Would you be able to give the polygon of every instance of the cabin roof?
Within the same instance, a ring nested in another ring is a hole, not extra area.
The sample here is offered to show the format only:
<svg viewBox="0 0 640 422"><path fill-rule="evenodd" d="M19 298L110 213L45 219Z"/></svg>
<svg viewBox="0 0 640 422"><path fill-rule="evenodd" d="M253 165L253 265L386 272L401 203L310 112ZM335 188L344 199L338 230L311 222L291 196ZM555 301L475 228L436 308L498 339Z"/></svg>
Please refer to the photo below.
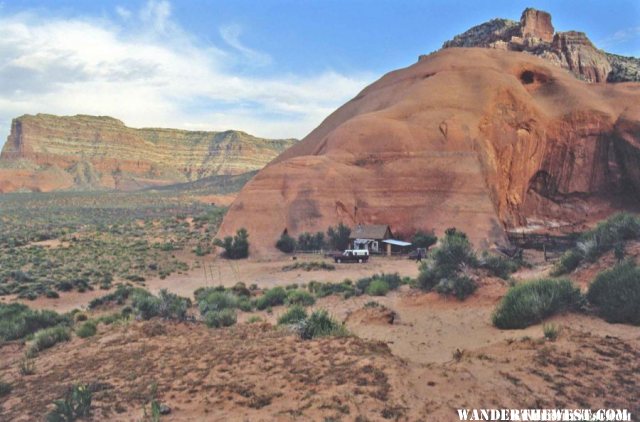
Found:
<svg viewBox="0 0 640 422"><path fill-rule="evenodd" d="M388 225L360 225L355 227L353 231L351 232L350 239L383 239L391 237L391 233L390 229Z"/></svg>

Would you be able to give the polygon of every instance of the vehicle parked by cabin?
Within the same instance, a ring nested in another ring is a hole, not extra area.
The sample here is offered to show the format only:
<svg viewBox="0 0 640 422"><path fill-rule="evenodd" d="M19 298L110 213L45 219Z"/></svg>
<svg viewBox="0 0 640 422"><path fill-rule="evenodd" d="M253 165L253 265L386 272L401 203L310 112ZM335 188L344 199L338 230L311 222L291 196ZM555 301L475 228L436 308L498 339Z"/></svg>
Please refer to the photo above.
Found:
<svg viewBox="0 0 640 422"><path fill-rule="evenodd" d="M354 262L363 263L368 261L369 257L369 251L366 249L347 249L342 254L333 256L336 263L343 263Z"/></svg>

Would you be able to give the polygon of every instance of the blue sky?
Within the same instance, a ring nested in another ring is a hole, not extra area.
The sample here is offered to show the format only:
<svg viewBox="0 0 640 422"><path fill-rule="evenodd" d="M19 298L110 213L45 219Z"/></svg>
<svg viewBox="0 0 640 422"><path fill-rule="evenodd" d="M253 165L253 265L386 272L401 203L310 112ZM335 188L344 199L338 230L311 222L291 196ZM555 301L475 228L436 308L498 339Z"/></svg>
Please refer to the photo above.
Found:
<svg viewBox="0 0 640 422"><path fill-rule="evenodd" d="M209 130L239 129L265 137L303 137L332 111L382 74L414 63L418 55L437 50L443 42L470 27L498 16L517 20L525 7L534 7L551 12L556 30L576 29L586 32L598 47L624 55L640 56L640 1L514 1L302 0L193 0L87 1L0 0L0 144L6 138L12 117L27 113L112 115L135 127L149 126Z"/></svg>

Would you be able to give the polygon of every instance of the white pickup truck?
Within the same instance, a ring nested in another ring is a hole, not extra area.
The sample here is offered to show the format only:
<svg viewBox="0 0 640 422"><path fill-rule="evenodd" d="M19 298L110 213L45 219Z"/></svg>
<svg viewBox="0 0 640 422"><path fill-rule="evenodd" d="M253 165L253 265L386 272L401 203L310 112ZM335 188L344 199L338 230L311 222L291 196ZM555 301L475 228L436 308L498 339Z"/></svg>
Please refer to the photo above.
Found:
<svg viewBox="0 0 640 422"><path fill-rule="evenodd" d="M333 256L336 263L351 262L356 262L360 263L367 262L369 258L369 251L365 249L347 249L342 254Z"/></svg>

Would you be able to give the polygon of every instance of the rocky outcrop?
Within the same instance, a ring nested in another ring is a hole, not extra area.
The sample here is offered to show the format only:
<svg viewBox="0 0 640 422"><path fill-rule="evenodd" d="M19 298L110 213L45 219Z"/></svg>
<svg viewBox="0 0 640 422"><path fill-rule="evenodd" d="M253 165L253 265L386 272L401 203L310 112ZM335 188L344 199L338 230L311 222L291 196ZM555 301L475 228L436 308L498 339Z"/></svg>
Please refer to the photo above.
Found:
<svg viewBox="0 0 640 422"><path fill-rule="evenodd" d="M551 15L546 12L528 8L523 13L519 22L502 19L495 19L472 28L444 43L442 48L463 47L480 47L514 51L521 51L541 57L556 65L569 70L579 78L592 83L640 81L640 60L610 54L596 48L583 32L571 31L555 33L551 20Z"/></svg>
<svg viewBox="0 0 640 422"><path fill-rule="evenodd" d="M135 129L127 127L120 121L109 117L84 116L64 117L40 114L35 116L26 115L13 120L11 132L0 154L0 192L19 190L44 191L63 189L108 189L131 190L152 186L192 181L214 175L240 174L260 169L288 147L294 144L295 139L273 140L258 138L239 131L213 132L198 132L169 129ZM46 183L41 181L56 173L56 178Z"/></svg>
<svg viewBox="0 0 640 422"><path fill-rule="evenodd" d="M258 173L242 190L223 221L219 235L229 235L242 226L248 229L254 254L275 251L274 244L285 228L293 236L305 231L316 232L341 222L348 224L389 224L397 235L408 237L416 230L434 230L438 236L452 226L467 232L477 248L506 242L506 233L565 228L569 230L597 220L616 210L636 206L640 193L640 84L588 84L543 58L511 51L476 48L448 48L430 55L411 67L389 73L330 115L320 126Z"/></svg>

